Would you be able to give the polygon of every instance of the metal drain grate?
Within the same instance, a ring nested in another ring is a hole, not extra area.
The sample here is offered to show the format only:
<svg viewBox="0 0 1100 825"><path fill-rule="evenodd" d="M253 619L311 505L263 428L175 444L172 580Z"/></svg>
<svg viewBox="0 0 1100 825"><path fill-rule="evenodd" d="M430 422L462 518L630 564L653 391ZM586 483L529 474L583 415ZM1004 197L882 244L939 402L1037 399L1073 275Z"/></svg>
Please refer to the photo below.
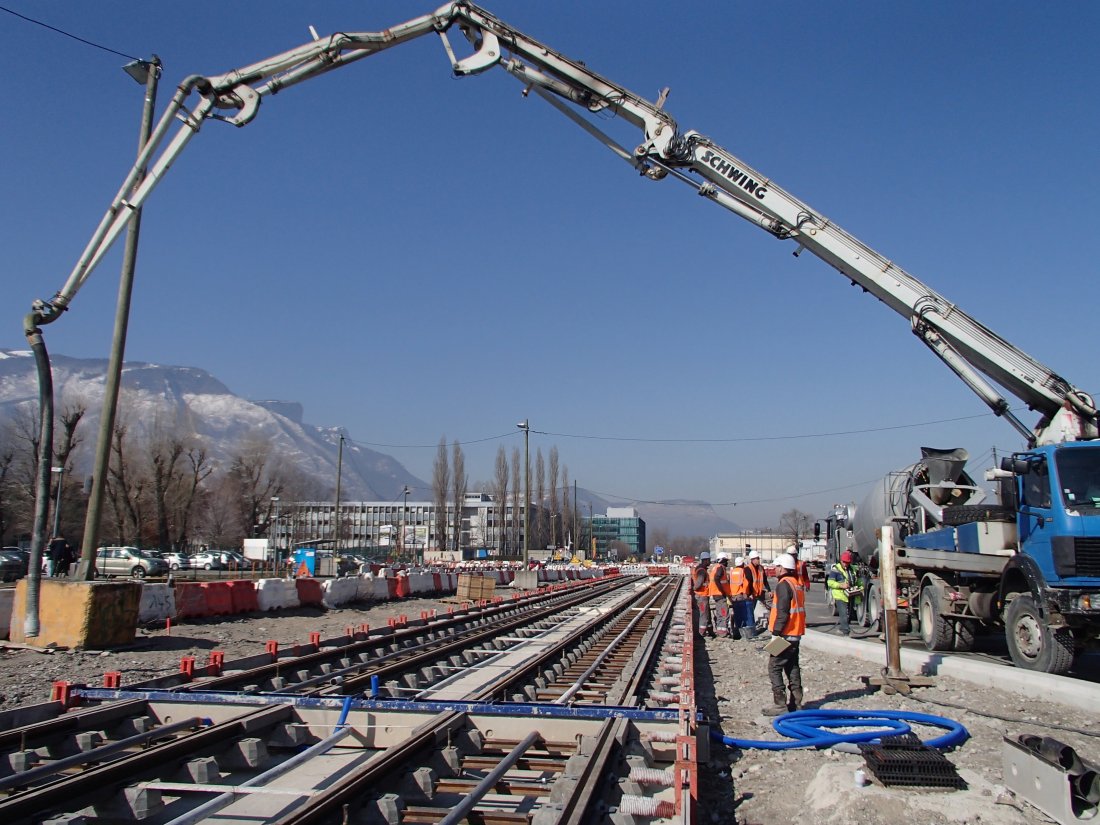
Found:
<svg viewBox="0 0 1100 825"><path fill-rule="evenodd" d="M888 745L887 740L895 737L884 737L881 745L860 745L859 748L872 775L885 786L936 787L943 788L964 789L968 786L958 774L956 767L939 751L916 742L904 741L895 746Z"/></svg>

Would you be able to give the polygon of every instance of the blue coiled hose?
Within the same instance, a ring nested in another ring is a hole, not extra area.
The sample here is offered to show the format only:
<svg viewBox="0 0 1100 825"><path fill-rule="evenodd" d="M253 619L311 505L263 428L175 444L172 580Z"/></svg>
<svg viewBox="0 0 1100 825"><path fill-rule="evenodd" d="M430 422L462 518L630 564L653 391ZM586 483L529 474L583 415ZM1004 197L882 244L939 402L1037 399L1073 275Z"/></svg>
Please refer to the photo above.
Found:
<svg viewBox="0 0 1100 825"><path fill-rule="evenodd" d="M827 747L844 743L871 743L883 736L910 733L910 722L948 729L947 733L924 744L941 750L959 745L969 737L968 731L960 723L945 717L912 712L873 710L807 709L781 714L772 722L775 731L795 741L746 740L722 735L719 731L711 729L711 738L727 745L745 749L781 750L811 747ZM874 730L839 733L830 733L829 728L874 727Z"/></svg>

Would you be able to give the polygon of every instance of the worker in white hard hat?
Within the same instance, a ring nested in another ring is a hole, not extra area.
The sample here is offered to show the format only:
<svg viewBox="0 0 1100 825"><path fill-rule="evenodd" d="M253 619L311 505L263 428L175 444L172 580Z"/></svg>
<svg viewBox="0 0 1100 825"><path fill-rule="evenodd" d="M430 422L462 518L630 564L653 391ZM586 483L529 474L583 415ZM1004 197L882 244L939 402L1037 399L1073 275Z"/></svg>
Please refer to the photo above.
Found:
<svg viewBox="0 0 1100 825"><path fill-rule="evenodd" d="M770 586L766 571L761 563L760 553L755 550L750 550L745 568L748 586L747 593L752 601L752 613L754 625L757 619L757 606L763 602L765 593L770 593Z"/></svg>
<svg viewBox="0 0 1100 825"><path fill-rule="evenodd" d="M745 560L743 556L737 556L730 570L729 577L729 583L731 604L730 625L730 637L736 640L750 640L755 634L755 621L752 615L753 601L748 595L748 582L745 569Z"/></svg>
<svg viewBox="0 0 1100 825"><path fill-rule="evenodd" d="M692 570L692 587L696 610L697 630L701 637L715 636L710 620L710 599L709 595L710 579L709 573L710 555L708 551L701 552L695 565Z"/></svg>
<svg viewBox="0 0 1100 825"><path fill-rule="evenodd" d="M796 563L796 576L803 590L808 591L811 585L811 581L808 564L805 560L799 559L798 551L799 549L797 544L792 544L785 547L785 552L793 557Z"/></svg>
<svg viewBox="0 0 1100 825"><path fill-rule="evenodd" d="M799 661L800 642L806 627L805 604L805 592L801 587L797 578L796 559L787 553L777 556L775 562L779 570L779 577L769 617L769 628L774 638L784 640L789 644L782 650L771 654L768 664L768 671L773 697L773 704L763 710L764 715L775 716L787 711L801 709L804 697Z"/></svg>

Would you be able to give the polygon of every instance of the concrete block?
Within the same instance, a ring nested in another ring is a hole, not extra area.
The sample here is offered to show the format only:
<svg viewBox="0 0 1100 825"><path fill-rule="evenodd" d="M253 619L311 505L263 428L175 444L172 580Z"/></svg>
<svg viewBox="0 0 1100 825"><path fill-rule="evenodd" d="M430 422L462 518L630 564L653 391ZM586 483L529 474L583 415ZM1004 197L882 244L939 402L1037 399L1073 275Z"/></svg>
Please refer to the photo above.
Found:
<svg viewBox="0 0 1100 825"><path fill-rule="evenodd" d="M218 764L228 771L239 770L254 770L261 767L268 757L265 743L259 738L250 737L242 739L235 743L218 757Z"/></svg>
<svg viewBox="0 0 1100 825"><path fill-rule="evenodd" d="M130 581L72 581L56 579L41 579L39 595L39 632L37 636L28 638L25 631L27 579L17 582L10 625L10 639L15 642L47 646L51 644L69 648L103 648L121 646L133 642L136 634L142 583Z"/></svg>

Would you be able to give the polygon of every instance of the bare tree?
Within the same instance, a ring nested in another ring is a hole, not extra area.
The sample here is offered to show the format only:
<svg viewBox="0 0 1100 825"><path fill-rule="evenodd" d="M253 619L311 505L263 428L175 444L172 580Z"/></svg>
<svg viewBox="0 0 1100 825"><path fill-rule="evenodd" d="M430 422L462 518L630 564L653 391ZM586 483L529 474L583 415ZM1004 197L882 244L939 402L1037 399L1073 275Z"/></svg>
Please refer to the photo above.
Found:
<svg viewBox="0 0 1100 825"><path fill-rule="evenodd" d="M535 499L538 503L536 525L534 532L536 540L532 545L540 549L544 549L547 543L548 529L546 513L545 488L545 462L540 447L536 453L535 474L535 480L536 486Z"/></svg>
<svg viewBox="0 0 1100 825"><path fill-rule="evenodd" d="M548 467L549 481L549 502L549 543L555 547L559 546L558 536L559 500L558 478L559 472L559 457L557 447L553 445L550 450Z"/></svg>
<svg viewBox="0 0 1100 825"><path fill-rule="evenodd" d="M461 541L463 514L463 505L467 490L468 480L464 466L464 455L459 442L457 440L452 443L452 488L454 501L453 536L453 550L458 551L461 546Z"/></svg>
<svg viewBox="0 0 1100 825"><path fill-rule="evenodd" d="M114 541L123 544L142 544L141 530L144 524L144 498L146 491L146 480L140 472L134 470L138 463L128 440L129 428L125 421L115 424L111 439L109 464L105 481L105 494L113 523Z"/></svg>
<svg viewBox="0 0 1100 825"><path fill-rule="evenodd" d="M54 439L54 466L62 468L58 478L58 485L62 488L60 497L56 491L52 494L55 504L59 499L61 503L61 515L57 520L60 531L74 540L78 538L77 533L66 528L66 522L76 522L80 509L76 496L66 494L66 489L75 489L76 485L72 484L72 475L71 456L82 440L78 435L77 429L87 410L83 405L69 405L64 409L59 417L61 432ZM73 516L70 520L65 518L66 510Z"/></svg>
<svg viewBox="0 0 1100 825"><path fill-rule="evenodd" d="M525 491L520 475L520 453L518 447L513 447L511 455L511 475L513 482L511 525L512 546L517 547L520 543L520 512L521 494ZM523 507L526 508L526 502Z"/></svg>
<svg viewBox="0 0 1100 825"><path fill-rule="evenodd" d="M14 501L16 490L12 482L13 469L15 463L16 451L14 446L7 438L7 432L0 433L0 441L3 445L0 449L0 543L7 545L12 543L15 522Z"/></svg>
<svg viewBox="0 0 1100 825"><path fill-rule="evenodd" d="M810 534L813 519L811 515L800 511L796 508L781 514L779 529L780 534L791 539L792 543L797 546L800 540Z"/></svg>
<svg viewBox="0 0 1100 825"><path fill-rule="evenodd" d="M228 475L230 490L237 505L238 515L238 528L242 537L266 533L273 517L271 497L280 496L285 486L282 470L274 459L270 442L261 438L249 438L232 458Z"/></svg>
<svg viewBox="0 0 1100 825"><path fill-rule="evenodd" d="M432 485L436 516L437 547L442 550L447 548L447 522L446 513L447 497L450 485L450 472L446 436L444 435L438 444L436 457L433 468L433 480Z"/></svg>
<svg viewBox="0 0 1100 825"><path fill-rule="evenodd" d="M500 445L496 454L495 469L495 479L493 489L493 495L497 513L496 522L497 551L499 555L503 555L505 551L505 516L507 505L509 478L509 470L506 452L504 446Z"/></svg>

